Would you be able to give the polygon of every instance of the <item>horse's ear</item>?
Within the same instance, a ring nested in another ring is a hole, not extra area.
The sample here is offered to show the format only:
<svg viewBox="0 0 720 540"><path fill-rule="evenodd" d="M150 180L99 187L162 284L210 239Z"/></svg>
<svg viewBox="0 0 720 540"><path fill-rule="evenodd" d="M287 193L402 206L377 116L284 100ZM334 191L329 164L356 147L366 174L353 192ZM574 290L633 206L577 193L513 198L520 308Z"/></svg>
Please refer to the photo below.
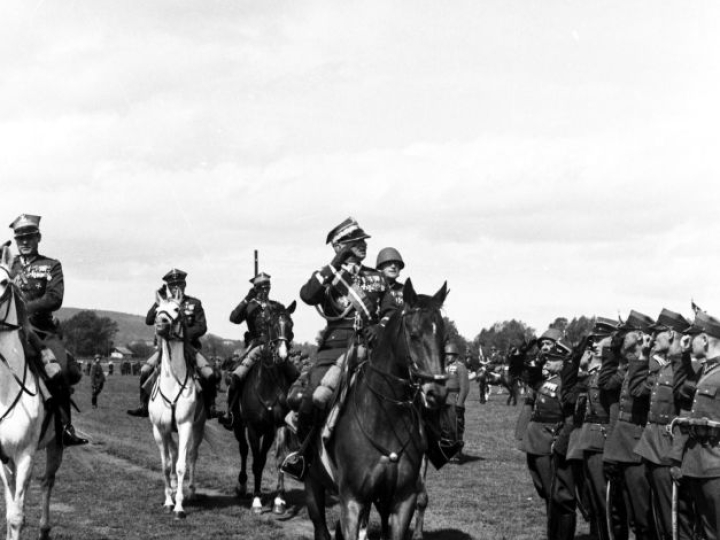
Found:
<svg viewBox="0 0 720 540"><path fill-rule="evenodd" d="M449 291L447 287L447 282L444 282L443 286L441 288L433 297L434 300L438 302L441 306L443 304L449 292Z"/></svg>
<svg viewBox="0 0 720 540"><path fill-rule="evenodd" d="M162 301L166 299L167 295L167 290L165 285L163 285L160 289L156 290L156 303L160 304Z"/></svg>
<svg viewBox="0 0 720 540"><path fill-rule="evenodd" d="M293 300L293 301L286 309L286 311L290 314L294 313L295 310L297 306L297 304L295 300Z"/></svg>
<svg viewBox="0 0 720 540"><path fill-rule="evenodd" d="M403 289L403 300L405 305L412 306L416 305L417 299L417 294L414 289L412 282L410 278L408 278L405 283Z"/></svg>
<svg viewBox="0 0 720 540"><path fill-rule="evenodd" d="M0 248L2 252L0 256L0 263L9 268L11 264L11 256L9 247L11 242L7 240L7 242L3 244Z"/></svg>

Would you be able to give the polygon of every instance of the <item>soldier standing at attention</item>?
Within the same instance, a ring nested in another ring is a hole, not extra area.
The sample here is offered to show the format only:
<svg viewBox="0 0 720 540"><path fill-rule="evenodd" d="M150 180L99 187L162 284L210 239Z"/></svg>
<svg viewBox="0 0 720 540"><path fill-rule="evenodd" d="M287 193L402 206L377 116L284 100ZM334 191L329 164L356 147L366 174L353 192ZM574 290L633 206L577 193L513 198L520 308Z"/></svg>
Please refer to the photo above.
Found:
<svg viewBox="0 0 720 540"><path fill-rule="evenodd" d="M681 336L690 324L683 316L664 308L660 314L657 322L652 328L656 333L655 342L649 356L654 359L650 366L650 375L644 384L642 377L631 380L630 393L635 394L645 393L651 395L647 423L634 452L642 457L652 494L651 503L659 540L672 540L672 523L671 516L672 494L672 480L670 472L673 440L666 428L679 413L673 393L674 366L681 362ZM679 522L679 532L684 540L690 539L691 530L686 519L685 523ZM685 528L685 533L680 532Z"/></svg>
<svg viewBox="0 0 720 540"><path fill-rule="evenodd" d="M61 263L57 260L39 254L38 247L42 237L39 228L40 216L22 214L10 226L13 230L19 254L13 261L11 274L22 295L24 310L29 320L30 328L26 329L27 338L33 348L39 352L47 377L45 381L61 418L63 445L68 446L87 444L88 440L77 436L71 422L71 386L78 383L82 376L78 365L69 361L68 355L58 335L58 328L52 313L62 306L64 294L64 278Z"/></svg>
<svg viewBox="0 0 720 540"><path fill-rule="evenodd" d="M617 336L614 353L621 358L620 364L608 376L606 387L621 385L617 419L606 441L603 459L607 479L617 484L612 491L613 496L624 499L627 503L629 522L637 540L651 540L655 538L654 523L651 515L650 500L650 488L643 463L640 456L634 452L648 419L649 403L649 393L645 391L649 370L658 371L657 360L650 360L649 355L655 321L651 317L632 310ZM654 367L648 367L651 361Z"/></svg>
<svg viewBox="0 0 720 540"><path fill-rule="evenodd" d="M90 373L92 396L91 400L93 408L97 408L97 399L103 388L106 379L100 362L101 356L97 353L91 366Z"/></svg>
<svg viewBox="0 0 720 540"><path fill-rule="evenodd" d="M227 399L228 403L227 411L218 418L218 422L227 428L231 428L233 423L232 410L232 403L239 400L244 379L261 356L265 350L265 346L269 337L267 333L267 315L273 310L284 310L285 306L268 298L271 287L271 276L262 272L250 280L253 286L246 296L230 314L230 322L236 324L247 323L248 330L245 335L246 346L248 351L243 359L231 374ZM299 371L289 358L279 364L289 382L293 382L299 377ZM294 310L294 305L290 307Z"/></svg>
<svg viewBox="0 0 720 540"><path fill-rule="evenodd" d="M359 340L361 345L372 348L379 334L380 307L388 290L387 282L381 272L361 265L367 254L366 240L368 236L354 218L348 218L329 232L326 243L332 245L335 255L330 263L314 273L300 291L300 297L308 305L318 306L318 310L327 321L327 325L321 336L315 363L308 372L299 407L297 435L303 443L300 450L289 455L282 466L283 471L296 478L302 479L306 471L307 457L311 454L306 452L313 426L319 426L324 419L323 411L314 405L313 394L326 373L346 351L349 345ZM293 395L295 391L291 389L289 403L294 401Z"/></svg>
<svg viewBox="0 0 720 540"><path fill-rule="evenodd" d="M196 369L201 377L202 393L207 412L207 418L211 419L218 416L215 406L215 399L217 391L216 376L212 367L200 352L202 346L200 339L207 331L207 324L204 310L200 300L185 294L187 272L173 268L163 278L170 293L180 295L180 313L184 321L187 342L192 349L191 354L195 361ZM128 410L127 414L138 417L149 417L148 407L150 392L145 383L151 384L148 380L157 366L161 355L158 349L141 368L140 377L140 392L141 406L136 409ZM149 310L146 316L146 325L154 325L158 306L155 302Z"/></svg>
<svg viewBox="0 0 720 540"><path fill-rule="evenodd" d="M678 472L676 461L673 473L675 480L686 483L694 499L701 532L705 540L718 540L720 536L720 320L698 310L693 325L685 332L692 335L691 349L693 357L703 364L696 383L688 378L686 391L694 386L694 397L689 417L676 420L683 432L689 435L685 444L681 468Z"/></svg>
<svg viewBox="0 0 720 540"><path fill-rule="evenodd" d="M468 371L463 362L459 361L459 353L457 345L452 342L448 342L444 348L448 378L446 385L448 392L446 404L454 407L457 424L457 432L456 443L463 443L464 439L465 423L465 403L469 390L469 380ZM462 462L462 450L458 450L456 457Z"/></svg>

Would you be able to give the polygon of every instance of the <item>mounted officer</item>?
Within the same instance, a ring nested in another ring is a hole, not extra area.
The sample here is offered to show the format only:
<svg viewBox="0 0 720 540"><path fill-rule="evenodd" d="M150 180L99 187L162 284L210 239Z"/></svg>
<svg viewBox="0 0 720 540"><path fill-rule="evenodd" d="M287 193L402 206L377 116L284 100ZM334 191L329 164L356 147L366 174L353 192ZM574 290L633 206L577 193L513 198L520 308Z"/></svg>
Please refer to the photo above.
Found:
<svg viewBox="0 0 720 540"><path fill-rule="evenodd" d="M28 318L30 327L25 332L30 346L26 351L26 356L36 359L39 353L47 378L45 382L51 394L61 421L62 441L65 446L88 444L88 440L80 437L76 434L71 422L71 386L77 384L82 376L78 364L69 356L60 339L58 326L52 312L61 308L64 294L64 278L61 263L57 260L39 254L38 247L42 237L39 228L40 216L23 214L14 220L11 224L19 254L13 261L11 272L23 298L23 308Z"/></svg>
<svg viewBox="0 0 720 540"><path fill-rule="evenodd" d="M233 403L237 403L240 398L243 381L252 368L266 350L266 346L269 339L267 323L269 313L274 309L284 310L285 306L278 302L269 299L269 293L271 289L271 276L262 272L249 281L253 285L247 295L230 314L230 322L237 324L247 323L248 330L245 335L246 346L248 351L243 359L232 371L228 391L228 407L226 412L218 418L218 422L227 428L232 428L233 418L231 411ZM299 375L299 371L289 359L279 364L288 381L295 381Z"/></svg>
<svg viewBox="0 0 720 540"><path fill-rule="evenodd" d="M171 293L180 295L180 314L184 321L186 345L186 352L191 355L195 362L197 372L199 373L208 419L214 418L218 416L215 406L215 399L217 391L216 378L214 369L200 352L202 346L200 339L207 331L207 323L203 307L200 300L185 294L187 272L176 269L172 269L162 278ZM139 417L149 417L148 406L154 378L150 379L151 375L156 371L161 352L157 350L142 367L140 373L140 395L141 403L140 407L126 411L129 415ZM154 325L158 303L153 303L146 316L146 325Z"/></svg>
<svg viewBox="0 0 720 540"><path fill-rule="evenodd" d="M297 478L302 478L306 471L307 462L306 451L315 427L319 427L324 420L325 395L314 397L315 390L332 365L345 362L345 353L350 345L357 344L356 352L358 357L365 355L364 348L374 345L380 330L381 306L388 291L388 285L382 273L362 265L367 253L366 239L370 238L353 218L348 218L330 231L325 242L332 245L335 255L330 263L314 273L300 291L300 297L306 304L316 306L321 315L326 319L327 325L321 336L315 363L301 380L305 387L294 386L290 391L289 404L298 408L298 436L303 443L300 450L288 456L282 466L283 471Z"/></svg>

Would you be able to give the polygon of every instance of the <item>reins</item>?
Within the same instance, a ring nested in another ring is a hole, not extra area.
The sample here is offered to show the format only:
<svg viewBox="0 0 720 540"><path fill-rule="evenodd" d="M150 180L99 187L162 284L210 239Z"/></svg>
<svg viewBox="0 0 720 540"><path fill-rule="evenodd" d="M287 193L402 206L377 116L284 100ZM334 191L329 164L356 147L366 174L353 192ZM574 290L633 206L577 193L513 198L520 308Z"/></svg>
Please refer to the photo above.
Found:
<svg viewBox="0 0 720 540"><path fill-rule="evenodd" d="M185 380L181 382L176 375L172 366L171 349L169 345L170 339L162 338L166 344L167 354L168 358L164 360L167 362L167 368L171 373L173 378L180 387L177 394L173 400L167 397L163 392L161 388L160 379L157 380L156 386L157 392L165 403L171 410L172 417L174 422L176 406L180 398L187 387L190 376L191 370L187 365L186 368ZM183 348L183 360L187 362L186 358L184 356L184 346ZM164 361L161 357L161 363Z"/></svg>
<svg viewBox="0 0 720 540"><path fill-rule="evenodd" d="M0 418L0 423L10 415L19 402L23 393L27 393L30 397L35 397L38 391L33 392L27 388L26 383L29 369L27 359L23 363L23 374L21 380L10 365L6 357L0 351L0 363L4 364L10 372L13 378L20 387L18 392L11 404L5 412ZM0 302L6 305L5 312L0 323L0 332L6 332L19 331L22 325L7 322L10 312L11 305L15 292L13 283L11 283L0 298Z"/></svg>

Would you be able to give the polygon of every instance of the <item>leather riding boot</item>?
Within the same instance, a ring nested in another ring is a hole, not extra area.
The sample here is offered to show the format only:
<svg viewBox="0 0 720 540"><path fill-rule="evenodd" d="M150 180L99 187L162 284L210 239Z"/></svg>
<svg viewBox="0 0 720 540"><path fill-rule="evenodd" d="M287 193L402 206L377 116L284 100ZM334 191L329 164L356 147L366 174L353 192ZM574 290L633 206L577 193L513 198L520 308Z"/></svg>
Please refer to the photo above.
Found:
<svg viewBox="0 0 720 540"><path fill-rule="evenodd" d="M71 422L71 395L70 390L62 375L58 375L46 381L46 385L51 394L55 404L55 409L61 421L56 425L62 430L61 437L63 445L67 447L88 444L88 440L77 435L76 431Z"/></svg>
<svg viewBox="0 0 720 540"><path fill-rule="evenodd" d="M217 394L217 387L215 378L213 377L208 379L202 379L202 388L204 403L207 412L206 416L208 420L221 417L216 408L215 402Z"/></svg>
<svg viewBox="0 0 720 540"><path fill-rule="evenodd" d="M575 538L576 522L576 518L575 514L564 514L555 516L554 521L554 525L555 529L553 538L557 540L572 540Z"/></svg>
<svg viewBox="0 0 720 540"><path fill-rule="evenodd" d="M143 385L147 379L148 379L152 372L151 370L141 371L140 378L140 400L141 404L138 408L134 409L127 410L126 413L131 416L138 417L149 417L149 413L148 408L150 396L143 390Z"/></svg>
<svg viewBox="0 0 720 540"><path fill-rule="evenodd" d="M291 453L286 457L281 466L281 470L285 473L299 481L303 481L307 473L310 464L312 452L308 451L314 430L313 422L315 415L311 413L309 414L305 411L301 411L298 417L298 427L297 431L298 439L302 442L299 450Z"/></svg>

